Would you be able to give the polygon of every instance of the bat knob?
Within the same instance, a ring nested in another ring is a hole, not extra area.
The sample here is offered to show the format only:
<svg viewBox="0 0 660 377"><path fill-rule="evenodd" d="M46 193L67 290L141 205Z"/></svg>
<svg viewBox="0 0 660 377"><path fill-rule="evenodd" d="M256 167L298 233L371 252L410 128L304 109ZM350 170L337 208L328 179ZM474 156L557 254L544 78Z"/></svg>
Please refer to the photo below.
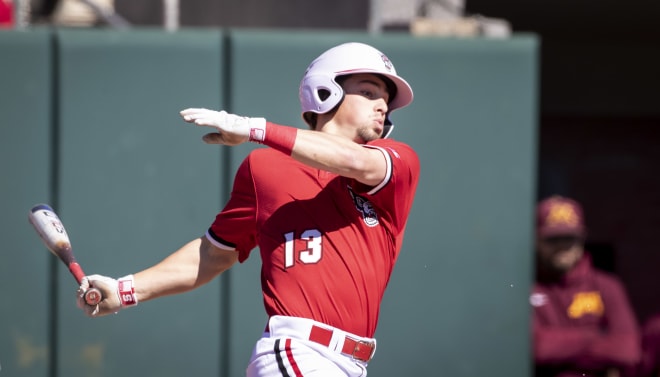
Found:
<svg viewBox="0 0 660 377"><path fill-rule="evenodd" d="M90 288L90 289L86 291L84 295L84 299L87 305L94 306L101 302L102 298L102 295L100 291L96 288Z"/></svg>

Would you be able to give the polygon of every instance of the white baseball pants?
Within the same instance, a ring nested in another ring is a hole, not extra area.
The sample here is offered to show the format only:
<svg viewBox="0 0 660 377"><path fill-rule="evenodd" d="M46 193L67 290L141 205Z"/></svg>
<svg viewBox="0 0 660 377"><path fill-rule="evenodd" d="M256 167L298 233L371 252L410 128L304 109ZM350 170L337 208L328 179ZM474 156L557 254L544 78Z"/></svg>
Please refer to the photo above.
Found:
<svg viewBox="0 0 660 377"><path fill-rule="evenodd" d="M346 338L357 339L364 342L373 344L372 357L375 350L375 339L363 338L309 319L280 316L274 316L269 319L268 329L256 343L246 373L247 377L367 377L367 363L341 351L346 349L344 343ZM320 327L329 331L330 336L328 345L323 345L309 339L313 329Z"/></svg>

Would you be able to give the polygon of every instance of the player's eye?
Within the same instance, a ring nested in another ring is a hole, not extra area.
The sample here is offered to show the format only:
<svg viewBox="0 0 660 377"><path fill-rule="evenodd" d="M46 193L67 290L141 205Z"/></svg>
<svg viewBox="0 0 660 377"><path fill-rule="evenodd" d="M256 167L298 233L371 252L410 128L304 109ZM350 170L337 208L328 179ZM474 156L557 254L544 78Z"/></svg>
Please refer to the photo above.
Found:
<svg viewBox="0 0 660 377"><path fill-rule="evenodd" d="M371 99L375 97L375 95L373 91L366 89L362 89L361 91L360 89L360 94L366 97Z"/></svg>

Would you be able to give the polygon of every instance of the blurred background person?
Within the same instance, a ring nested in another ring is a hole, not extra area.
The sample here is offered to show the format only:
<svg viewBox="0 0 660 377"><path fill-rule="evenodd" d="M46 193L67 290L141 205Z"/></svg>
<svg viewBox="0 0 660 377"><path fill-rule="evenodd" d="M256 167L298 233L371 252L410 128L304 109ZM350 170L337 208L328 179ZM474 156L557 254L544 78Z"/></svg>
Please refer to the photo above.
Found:
<svg viewBox="0 0 660 377"><path fill-rule="evenodd" d="M642 358L638 375L640 377L660 377L660 313L656 313L646 320L642 329Z"/></svg>
<svg viewBox="0 0 660 377"><path fill-rule="evenodd" d="M530 299L533 309L532 327L535 377L559 376L563 377L620 376L633 376L641 355L640 329L623 284L618 277L597 269L593 266L591 256L585 249L586 229L582 207L574 200L559 196L553 196L538 202L536 217L537 224L536 245L536 279Z"/></svg>

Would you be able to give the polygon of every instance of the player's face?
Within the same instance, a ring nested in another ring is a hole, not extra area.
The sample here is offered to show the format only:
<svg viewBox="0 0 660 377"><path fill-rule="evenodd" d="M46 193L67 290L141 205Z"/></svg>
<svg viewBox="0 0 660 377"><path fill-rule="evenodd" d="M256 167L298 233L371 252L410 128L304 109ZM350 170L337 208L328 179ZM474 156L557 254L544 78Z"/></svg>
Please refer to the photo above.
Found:
<svg viewBox="0 0 660 377"><path fill-rule="evenodd" d="M379 76L372 74L356 74L348 77L342 84L345 93L345 97L334 116L333 120L342 128L343 132L350 133L353 140L357 142L362 143L380 138L383 132L386 116L388 109L389 95L386 84Z"/></svg>
<svg viewBox="0 0 660 377"><path fill-rule="evenodd" d="M584 252L582 238L576 236L569 235L562 236L542 238L537 241L537 256L544 267L549 268L557 272L567 272L575 266L581 258Z"/></svg>

